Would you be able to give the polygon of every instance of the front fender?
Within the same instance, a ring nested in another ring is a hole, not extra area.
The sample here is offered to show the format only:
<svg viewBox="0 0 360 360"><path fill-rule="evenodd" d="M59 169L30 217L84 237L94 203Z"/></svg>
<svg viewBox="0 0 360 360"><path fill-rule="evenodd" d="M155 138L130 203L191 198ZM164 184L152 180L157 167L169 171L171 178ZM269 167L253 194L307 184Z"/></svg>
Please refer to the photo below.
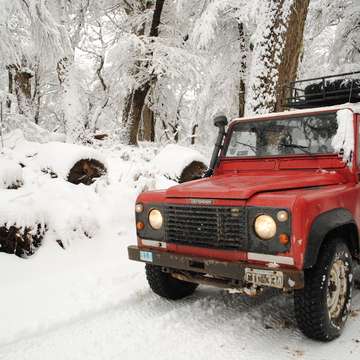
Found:
<svg viewBox="0 0 360 360"><path fill-rule="evenodd" d="M321 246L326 236L329 232L334 230L342 226L351 224L355 226L357 233L358 231L357 226L351 212L349 210L342 208L337 208L323 213L316 217L311 226L308 238L306 251L304 261L304 269L313 267L316 263ZM356 236L357 248L359 245L358 240L358 236Z"/></svg>

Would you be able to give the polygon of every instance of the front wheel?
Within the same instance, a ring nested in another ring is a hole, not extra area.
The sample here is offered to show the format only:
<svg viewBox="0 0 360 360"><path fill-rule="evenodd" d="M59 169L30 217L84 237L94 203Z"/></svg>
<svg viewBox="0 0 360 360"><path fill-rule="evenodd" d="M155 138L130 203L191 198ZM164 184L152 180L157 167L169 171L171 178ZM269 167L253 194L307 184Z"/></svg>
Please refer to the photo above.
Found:
<svg viewBox="0 0 360 360"><path fill-rule="evenodd" d="M312 268L305 271L305 285L303 289L295 291L294 300L296 320L301 331L310 338L322 341L331 341L340 335L344 327L350 311L353 284L352 265L352 256L344 240L340 238L334 238L324 244L321 249L316 265Z"/></svg>
<svg viewBox="0 0 360 360"><path fill-rule="evenodd" d="M146 275L149 285L153 292L162 297L172 300L178 300L190 295L194 292L198 285L193 283L183 281L176 279L169 274L162 271L161 267L153 265L146 264Z"/></svg>

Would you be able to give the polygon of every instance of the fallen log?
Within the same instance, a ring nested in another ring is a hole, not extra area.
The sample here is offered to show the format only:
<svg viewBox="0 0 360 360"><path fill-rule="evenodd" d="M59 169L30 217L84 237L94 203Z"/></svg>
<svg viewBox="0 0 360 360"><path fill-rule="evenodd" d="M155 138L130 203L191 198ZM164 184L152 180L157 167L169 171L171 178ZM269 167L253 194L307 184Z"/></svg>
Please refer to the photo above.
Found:
<svg viewBox="0 0 360 360"><path fill-rule="evenodd" d="M105 165L101 162L97 160L93 159L82 159L75 163L75 165L70 169L69 174L67 178L68 181L74 184L79 184L81 183L87 185L91 185L98 178L106 174L107 171Z"/></svg>
<svg viewBox="0 0 360 360"><path fill-rule="evenodd" d="M44 235L46 230L45 226L38 224L32 227L28 227L22 228L15 225L7 226L6 224L0 227L0 252L11 254L21 257L27 257L33 255L36 250L41 244Z"/></svg>
<svg viewBox="0 0 360 360"><path fill-rule="evenodd" d="M54 142L38 145L37 154L34 160L34 164L39 164L41 171L48 174L53 178L60 178L75 184L79 184L90 185L96 181L99 177L106 175L107 172L106 161L98 151L89 147L78 145ZM34 166L32 162L30 166Z"/></svg>
<svg viewBox="0 0 360 360"><path fill-rule="evenodd" d="M109 137L109 135L107 134L95 134L94 137L94 139L99 140L103 140Z"/></svg>
<svg viewBox="0 0 360 360"><path fill-rule="evenodd" d="M194 149L174 144L169 144L151 161L150 165L154 172L162 175L171 180L181 183L201 178L207 167L205 164L206 160L203 155Z"/></svg>
<svg viewBox="0 0 360 360"><path fill-rule="evenodd" d="M194 161L185 167L180 176L178 182L182 183L198 179L202 177L204 173L207 169L207 166L202 162L198 161Z"/></svg>

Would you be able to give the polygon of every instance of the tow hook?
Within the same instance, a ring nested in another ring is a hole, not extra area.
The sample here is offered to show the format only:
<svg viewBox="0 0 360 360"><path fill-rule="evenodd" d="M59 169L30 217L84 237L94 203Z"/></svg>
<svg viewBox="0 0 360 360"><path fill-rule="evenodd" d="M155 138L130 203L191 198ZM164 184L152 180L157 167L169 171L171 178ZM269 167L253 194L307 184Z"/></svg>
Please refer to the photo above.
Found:
<svg viewBox="0 0 360 360"><path fill-rule="evenodd" d="M258 287L250 286L252 287L245 287L244 289L244 293L249 296L254 297L258 295L262 292L263 289Z"/></svg>
<svg viewBox="0 0 360 360"><path fill-rule="evenodd" d="M225 289L228 293L233 294L244 294L251 297L255 297L262 293L263 289L258 287L250 286L252 287L235 288L229 288Z"/></svg>

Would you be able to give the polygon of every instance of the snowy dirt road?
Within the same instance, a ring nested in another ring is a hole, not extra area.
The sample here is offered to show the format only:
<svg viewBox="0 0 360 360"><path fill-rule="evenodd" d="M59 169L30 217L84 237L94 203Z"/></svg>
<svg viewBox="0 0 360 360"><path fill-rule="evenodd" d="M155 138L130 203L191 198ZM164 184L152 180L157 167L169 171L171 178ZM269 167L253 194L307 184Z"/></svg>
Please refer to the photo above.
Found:
<svg viewBox="0 0 360 360"><path fill-rule="evenodd" d="M112 303L100 309L92 311L64 322L59 323L48 329L23 336L20 333L17 339L0 347L0 360L33 359L169 359L269 359L339 359L339 356L348 359L358 359L360 351L360 291L355 291L354 302L354 310L343 336L330 344L317 343L304 338L296 328L292 310L292 300L290 296L281 296L271 292L262 297L253 299L208 288L202 287L190 298L177 302L172 302L161 299L150 292L144 279L143 268L139 263L127 276L113 276L119 290L124 289Z"/></svg>

